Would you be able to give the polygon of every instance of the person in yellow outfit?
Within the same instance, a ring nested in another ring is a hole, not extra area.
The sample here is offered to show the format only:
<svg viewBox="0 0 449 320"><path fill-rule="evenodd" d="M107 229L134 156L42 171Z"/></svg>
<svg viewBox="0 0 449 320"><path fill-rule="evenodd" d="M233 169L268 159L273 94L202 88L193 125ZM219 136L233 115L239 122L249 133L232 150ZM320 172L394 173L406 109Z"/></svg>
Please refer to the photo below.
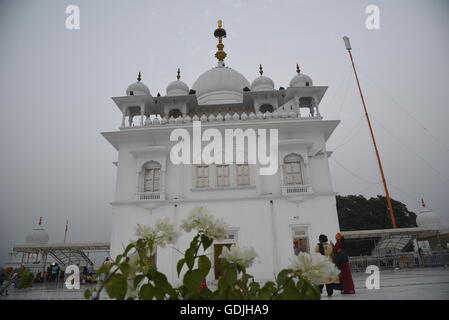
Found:
<svg viewBox="0 0 449 320"><path fill-rule="evenodd" d="M315 252L320 253L326 256L332 263L333 261L333 254L334 250L333 245L328 243L328 239L326 235L322 234L319 237L319 242L316 246L315 248ZM329 297L333 295L333 291L334 287L335 286L339 283L339 279L337 278L332 278L330 279L324 283L319 285L319 286L321 293L325 284L326 286L326 290Z"/></svg>

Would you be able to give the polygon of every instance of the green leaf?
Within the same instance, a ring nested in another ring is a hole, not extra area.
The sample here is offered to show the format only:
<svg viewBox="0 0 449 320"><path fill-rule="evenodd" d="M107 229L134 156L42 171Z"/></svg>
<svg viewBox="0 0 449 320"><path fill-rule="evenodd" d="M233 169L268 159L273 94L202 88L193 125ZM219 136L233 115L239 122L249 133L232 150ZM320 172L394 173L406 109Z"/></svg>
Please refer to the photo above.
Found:
<svg viewBox="0 0 449 320"><path fill-rule="evenodd" d="M164 292L165 293L172 294L173 289L169 282L168 282L167 278L164 274L160 272L156 272L155 276L154 277L154 282L156 287L161 288Z"/></svg>
<svg viewBox="0 0 449 320"><path fill-rule="evenodd" d="M186 250L185 255L185 261L190 271L193 268L194 264L195 256L194 258L195 253L194 249L190 248Z"/></svg>
<svg viewBox="0 0 449 320"><path fill-rule="evenodd" d="M117 299L122 300L125 298L127 290L127 279L121 274L114 274L111 278L109 282L105 285L106 290L109 296L109 297Z"/></svg>
<svg viewBox="0 0 449 320"><path fill-rule="evenodd" d="M200 287L201 283L204 278L201 272L197 269L195 270L190 270L186 272L183 279L183 283L189 291L193 292L198 290Z"/></svg>
<svg viewBox="0 0 449 320"><path fill-rule="evenodd" d="M308 281L304 279L300 279L302 280L298 281L297 287L301 295L301 298L305 300L320 300L321 296L319 289L319 288Z"/></svg>
<svg viewBox="0 0 449 320"><path fill-rule="evenodd" d="M201 235L201 240L203 247L204 251L205 251L210 247L213 242L213 239L208 237L209 236L203 235Z"/></svg>
<svg viewBox="0 0 449 320"><path fill-rule="evenodd" d="M117 256L115 260L115 263L118 264L119 264L123 256L124 255L121 254L117 255Z"/></svg>
<svg viewBox="0 0 449 320"><path fill-rule="evenodd" d="M135 288L139 285L139 284L145 277L145 275L137 275L134 279L133 283Z"/></svg>
<svg viewBox="0 0 449 320"><path fill-rule="evenodd" d="M284 288L283 297L284 300L301 300L302 298L302 296L297 288L293 286L289 286L289 287Z"/></svg>
<svg viewBox="0 0 449 320"><path fill-rule="evenodd" d="M135 243L130 243L126 248L123 254L126 255L127 255L127 254L131 249L135 247Z"/></svg>
<svg viewBox="0 0 449 320"><path fill-rule="evenodd" d="M87 289L87 290L84 291L84 298L87 299L91 299L92 295L91 291Z"/></svg>
<svg viewBox="0 0 449 320"><path fill-rule="evenodd" d="M265 284L259 292L259 296L258 299L262 300L266 300L270 298L272 294L276 291L276 287L274 283L270 281L269 281L265 283Z"/></svg>
<svg viewBox="0 0 449 320"><path fill-rule="evenodd" d="M185 262L185 259L183 258L179 260L177 264L177 268L178 278L180 274L180 273Z"/></svg>
<svg viewBox="0 0 449 320"><path fill-rule="evenodd" d="M103 263L98 270L95 276L97 279L101 274L105 274L109 273L110 269L111 269L112 265L111 263Z"/></svg>
<svg viewBox="0 0 449 320"><path fill-rule="evenodd" d="M237 271L235 265L231 264L229 264L225 271L225 273L224 278L228 285L232 287L233 287L237 279Z"/></svg>
<svg viewBox="0 0 449 320"><path fill-rule="evenodd" d="M154 287L154 292L156 299L160 300L164 300L165 298L165 294L164 290L161 290L163 289L157 286Z"/></svg>
<svg viewBox="0 0 449 320"><path fill-rule="evenodd" d="M144 284L141 288L139 294L140 298L144 300L152 300L155 294L154 289L154 287L150 284Z"/></svg>
<svg viewBox="0 0 449 320"><path fill-rule="evenodd" d="M129 273L131 268L129 264L125 262L124 262L120 264L120 269L122 273L125 277L128 277Z"/></svg>
<svg viewBox="0 0 449 320"><path fill-rule="evenodd" d="M282 286L285 282L291 270L287 269L284 269L280 271L277 277L276 282L278 286Z"/></svg>
<svg viewBox="0 0 449 320"><path fill-rule="evenodd" d="M207 256L205 255L203 255L199 257L198 264L198 268L202 274L204 279L205 278L206 278L211 268L211 262Z"/></svg>

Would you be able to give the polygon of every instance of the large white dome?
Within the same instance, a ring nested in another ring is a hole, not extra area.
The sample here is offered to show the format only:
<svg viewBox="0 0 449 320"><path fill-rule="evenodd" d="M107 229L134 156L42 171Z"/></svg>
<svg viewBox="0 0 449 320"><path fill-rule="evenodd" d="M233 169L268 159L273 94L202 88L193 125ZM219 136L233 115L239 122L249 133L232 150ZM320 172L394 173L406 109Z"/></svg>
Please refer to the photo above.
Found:
<svg viewBox="0 0 449 320"><path fill-rule="evenodd" d="M439 229L441 226L440 218L437 214L430 210L426 208L422 208L424 209L417 215L416 222L418 226L418 227L431 228Z"/></svg>
<svg viewBox="0 0 449 320"><path fill-rule="evenodd" d="M26 243L32 243L43 244L47 244L49 241L49 236L45 229L39 226L39 227L32 230L26 237Z"/></svg>
<svg viewBox="0 0 449 320"><path fill-rule="evenodd" d="M200 75L191 88L196 91L196 95L198 100L198 104L203 105L219 104L242 103L243 101L243 89L246 87L250 88L250 84L246 78L237 71L231 68L222 66L218 66Z"/></svg>

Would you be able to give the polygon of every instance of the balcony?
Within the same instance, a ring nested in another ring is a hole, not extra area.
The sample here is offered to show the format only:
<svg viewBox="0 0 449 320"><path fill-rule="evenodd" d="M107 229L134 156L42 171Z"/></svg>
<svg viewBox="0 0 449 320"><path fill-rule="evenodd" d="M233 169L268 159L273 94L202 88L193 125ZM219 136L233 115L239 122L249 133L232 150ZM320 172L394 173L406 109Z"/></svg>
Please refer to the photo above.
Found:
<svg viewBox="0 0 449 320"><path fill-rule="evenodd" d="M309 185L304 185L294 184L296 185L292 185L282 186L282 195L285 196L295 196L309 194L313 192L312 189L313 188Z"/></svg>
<svg viewBox="0 0 449 320"><path fill-rule="evenodd" d="M137 199L140 200L146 201L161 200L165 200L165 196L162 192L158 191L156 192L138 192L137 195Z"/></svg>

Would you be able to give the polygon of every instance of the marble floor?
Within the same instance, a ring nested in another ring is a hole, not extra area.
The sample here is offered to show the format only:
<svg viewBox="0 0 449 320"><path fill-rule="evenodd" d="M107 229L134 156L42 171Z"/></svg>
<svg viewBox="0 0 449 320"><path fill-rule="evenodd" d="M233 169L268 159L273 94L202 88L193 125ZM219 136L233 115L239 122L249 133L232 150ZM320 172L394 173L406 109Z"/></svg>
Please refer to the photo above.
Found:
<svg viewBox="0 0 449 320"><path fill-rule="evenodd" d="M353 273L353 277L356 288L356 294L352 295L341 295L340 292L335 292L333 296L328 298L325 291L322 296L322 300L358 300L425 300L430 299L449 300L449 268L419 268L414 269L390 270L380 270L380 288L369 290L365 287L365 281L369 274L361 273ZM66 289L63 283L46 283L44 284L35 284L32 288L20 289L10 288L8 296L0 297L0 300L13 299L83 299L83 293L87 285L81 286L81 290L70 290ZM102 299L107 297L102 294Z"/></svg>
<svg viewBox="0 0 449 320"><path fill-rule="evenodd" d="M449 268L414 268L412 269L388 270L380 270L380 289L367 289L365 284L366 280L369 275L361 272L353 273L353 278L356 289L356 294L352 295L342 295L338 290L332 297L328 298L324 288L322 296L323 300L331 299L334 300L449 300Z"/></svg>

